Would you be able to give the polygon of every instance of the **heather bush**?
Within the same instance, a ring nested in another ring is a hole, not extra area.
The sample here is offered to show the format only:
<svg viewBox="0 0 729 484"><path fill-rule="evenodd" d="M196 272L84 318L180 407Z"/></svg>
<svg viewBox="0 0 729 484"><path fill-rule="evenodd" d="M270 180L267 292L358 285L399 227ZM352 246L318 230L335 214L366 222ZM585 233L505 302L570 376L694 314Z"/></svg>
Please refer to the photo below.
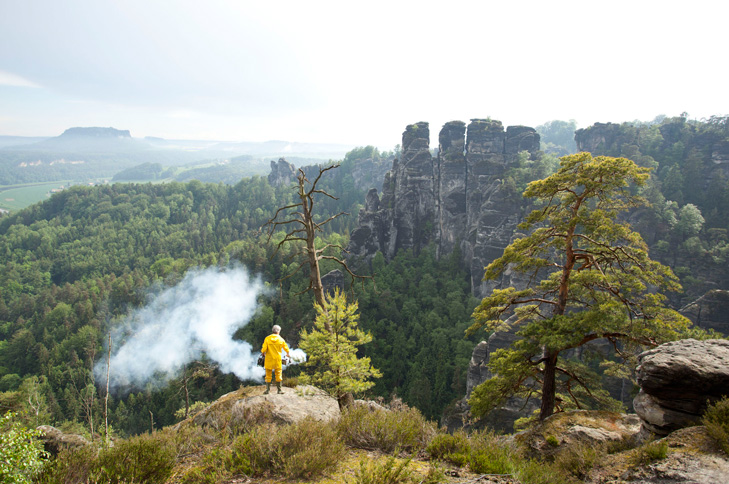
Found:
<svg viewBox="0 0 729 484"><path fill-rule="evenodd" d="M238 449L231 447L220 447L212 449L205 453L200 463L186 470L180 478L181 484L213 484L227 481L236 476L246 476L252 473L248 457Z"/></svg>
<svg viewBox="0 0 729 484"><path fill-rule="evenodd" d="M424 449L436 433L435 424L428 422L416 408L404 408L397 410L371 410L365 406L356 405L345 410L337 426L339 434L344 442L351 447L369 450L379 450L386 453L393 453L396 449L409 452Z"/></svg>
<svg viewBox="0 0 729 484"><path fill-rule="evenodd" d="M709 406L702 418L702 422L706 427L708 433L719 445L725 453L729 454L729 397L726 397L714 404Z"/></svg>
<svg viewBox="0 0 729 484"><path fill-rule="evenodd" d="M554 462L556 467L563 470L567 474L581 480L586 479L591 471L607 453L606 446L602 445L575 445L567 448L556 454Z"/></svg>
<svg viewBox="0 0 729 484"><path fill-rule="evenodd" d="M469 466L473 472L481 474L507 474L511 472L513 467L513 460L519 458L518 454L514 448L507 444L499 441L497 436L493 432L485 431L473 433L470 438L471 446L471 450L468 461Z"/></svg>
<svg viewBox="0 0 729 484"><path fill-rule="evenodd" d="M409 466L411 459L405 459L398 463L394 456L390 456L384 462L367 458L360 459L358 468L354 474L354 481L347 483L350 484L414 484L421 481L415 477Z"/></svg>
<svg viewBox="0 0 729 484"><path fill-rule="evenodd" d="M560 468L554 464L538 460L521 458L516 457L513 461L512 469L510 473L523 484L576 484L580 481L575 481L572 477L568 475Z"/></svg>
<svg viewBox="0 0 729 484"><path fill-rule="evenodd" d="M90 446L85 446L72 449L64 449L53 459L48 462L36 480L40 484L84 484L88 483L97 457L97 448Z"/></svg>
<svg viewBox="0 0 729 484"><path fill-rule="evenodd" d="M133 482L138 483L164 483L171 474L175 464L176 454L174 442L166 434L160 433L146 434L119 441L113 446L101 450L96 460L92 473L92 480L112 484Z"/></svg>
<svg viewBox="0 0 729 484"><path fill-rule="evenodd" d="M659 460L664 459L667 455L668 449L668 445L666 441L662 440L661 441L651 442L645 444L637 448L635 452L631 455L631 460L634 465L646 465Z"/></svg>
<svg viewBox="0 0 729 484"><path fill-rule="evenodd" d="M316 421L309 417L295 424L284 426L278 426L271 424L263 424L252 429L247 433L237 438L233 444L235 450L248 456L252 475L259 475L269 474L284 477L288 479L308 479L321 475L335 467L345 454L345 448L338 436L333 424Z"/></svg>
<svg viewBox="0 0 729 484"><path fill-rule="evenodd" d="M432 458L442 460L458 466L462 466L467 465L471 450L470 441L468 434L462 431L458 431L452 434L442 433L435 435L427 446L426 451Z"/></svg>

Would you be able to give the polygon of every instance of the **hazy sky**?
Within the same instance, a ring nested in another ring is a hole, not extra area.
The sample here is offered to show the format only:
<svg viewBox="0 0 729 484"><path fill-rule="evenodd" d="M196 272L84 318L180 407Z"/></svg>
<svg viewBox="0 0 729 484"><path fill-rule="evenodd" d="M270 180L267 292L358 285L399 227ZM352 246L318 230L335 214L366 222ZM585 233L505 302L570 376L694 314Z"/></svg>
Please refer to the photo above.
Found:
<svg viewBox="0 0 729 484"><path fill-rule="evenodd" d="M431 144L435 146L440 125L450 120L492 117L508 124L536 125L555 119L575 119L582 128L595 122L649 120L660 114L674 116L687 111L692 118L729 114L725 62L727 9L720 1L695 0L688 2L631 0L606 2L545 0L417 1L297 1L0 0L0 135L54 136L73 126L107 126L131 130L132 136L243 141L281 140L375 145L387 150L400 142L405 125L420 121L431 122Z"/></svg>

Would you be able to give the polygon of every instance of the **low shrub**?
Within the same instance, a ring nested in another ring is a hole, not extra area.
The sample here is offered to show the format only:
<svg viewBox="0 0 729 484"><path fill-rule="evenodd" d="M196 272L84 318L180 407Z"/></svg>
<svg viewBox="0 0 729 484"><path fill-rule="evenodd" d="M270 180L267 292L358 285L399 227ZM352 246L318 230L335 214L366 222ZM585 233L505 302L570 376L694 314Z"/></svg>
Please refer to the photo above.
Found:
<svg viewBox="0 0 729 484"><path fill-rule="evenodd" d="M236 476L246 476L252 473L249 459L246 455L232 447L224 447L220 448L214 448L205 454L200 464L189 469L181 476L180 481L183 484L213 484L227 481Z"/></svg>
<svg viewBox="0 0 729 484"><path fill-rule="evenodd" d="M273 410L273 403L264 400L261 404L244 408L233 420L231 429L234 434L243 434L258 426L266 424L274 424L275 420Z"/></svg>
<svg viewBox="0 0 729 484"><path fill-rule="evenodd" d="M473 472L480 474L508 474L512 472L512 459L519 456L516 450L506 443L499 441L497 436L493 432L487 431L473 433L470 438L471 446L471 453L468 460L469 466Z"/></svg>
<svg viewBox="0 0 729 484"><path fill-rule="evenodd" d="M444 469L436 462L430 464L427 471L418 482L420 484L439 484L447 482Z"/></svg>
<svg viewBox="0 0 729 484"><path fill-rule="evenodd" d="M559 440L554 435L550 435L545 438L546 443L551 446L554 447L558 447L559 445Z"/></svg>
<svg viewBox="0 0 729 484"><path fill-rule="evenodd" d="M176 449L173 441L168 435L161 433L140 435L124 440L118 441L113 447L105 448L100 451L92 470L92 481L115 484L127 482L162 483L170 476L176 460Z"/></svg>
<svg viewBox="0 0 729 484"><path fill-rule="evenodd" d="M457 431L453 434L438 434L433 437L426 448L426 452L433 458L445 461L460 467L465 466L468 462L471 450L470 442L468 434L462 431Z"/></svg>
<svg viewBox="0 0 729 484"><path fill-rule="evenodd" d="M398 463L394 456L390 456L383 462L381 461L364 458L359 461L359 467L355 472L353 482L347 484L413 484L421 481L414 476L409 466L411 459L406 459Z"/></svg>
<svg viewBox="0 0 729 484"><path fill-rule="evenodd" d="M299 378L296 376L292 377L285 377L282 382L282 385L285 387L292 388L296 388L299 384Z"/></svg>
<svg viewBox="0 0 729 484"><path fill-rule="evenodd" d="M659 460L663 459L667 456L668 448L668 443L664 440L647 443L637 448L631 457L631 462L635 465L646 465Z"/></svg>
<svg viewBox="0 0 729 484"><path fill-rule="evenodd" d="M34 429L27 428L16 419L16 414L9 412L0 418L0 482L6 483L26 483L41 471L45 454L42 443L39 439L40 432Z"/></svg>
<svg viewBox="0 0 729 484"><path fill-rule="evenodd" d="M190 416L194 415L210 406L210 403L201 401L197 401L190 405L187 412L185 407L180 408L175 412L175 416L177 420L182 420L186 418L186 414Z"/></svg>
<svg viewBox="0 0 729 484"><path fill-rule="evenodd" d="M516 479L523 484L576 484L579 482L570 476L566 475L564 471L554 464L538 460L517 458L513 462L513 467L511 473Z"/></svg>
<svg viewBox="0 0 729 484"><path fill-rule="evenodd" d="M267 473L284 477L288 479L309 479L323 474L336 466L345 454L344 444L340 441L333 424L315 421L309 417L297 423L286 426L278 426L271 424L262 424L234 440L233 447L236 451L248 456L252 475L263 475Z"/></svg>
<svg viewBox="0 0 729 484"><path fill-rule="evenodd" d="M97 455L97 449L90 446L86 446L73 449L62 449L56 457L48 462L36 480L40 484L84 484L89 482L90 477Z"/></svg>
<svg viewBox="0 0 729 484"><path fill-rule="evenodd" d="M171 438L174 443L177 457L180 458L199 453L212 445L218 445L222 439L228 438L227 436L208 427L204 428L193 425L186 425L173 432Z"/></svg>
<svg viewBox="0 0 729 484"><path fill-rule="evenodd" d="M607 442L605 446L605 450L607 454L616 454L630 450L636 447L637 443L636 439L632 437L628 437L620 440L612 441Z"/></svg>
<svg viewBox="0 0 729 484"><path fill-rule="evenodd" d="M369 450L379 450L389 454L399 450L411 452L425 448L436 433L435 425L427 421L416 408L404 408L397 410L371 410L365 406L356 405L345 410L337 426L338 431L342 439L348 446Z"/></svg>
<svg viewBox="0 0 729 484"><path fill-rule="evenodd" d="M714 404L709 406L702 418L702 422L706 427L708 433L717 443L725 453L729 454L729 397L725 397Z"/></svg>
<svg viewBox="0 0 729 484"><path fill-rule="evenodd" d="M575 445L567 448L556 454L554 462L556 467L563 470L567 474L581 480L585 479L593 468L597 465L606 453L606 448L603 446Z"/></svg>

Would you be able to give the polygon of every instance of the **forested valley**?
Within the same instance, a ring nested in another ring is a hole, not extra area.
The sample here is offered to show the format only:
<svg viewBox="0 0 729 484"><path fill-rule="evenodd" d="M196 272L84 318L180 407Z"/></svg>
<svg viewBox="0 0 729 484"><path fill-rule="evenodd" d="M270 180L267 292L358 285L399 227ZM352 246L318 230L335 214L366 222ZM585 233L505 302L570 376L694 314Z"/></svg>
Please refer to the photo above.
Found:
<svg viewBox="0 0 729 484"><path fill-rule="evenodd" d="M152 287L176 285L190 268L240 264L254 274L260 274L271 290L260 301L260 308L253 320L234 335L258 347L274 323L283 327L282 336L295 347L300 329L310 327L314 318L313 301L304 272L283 278L292 271L291 247L277 252L260 229L279 208L291 203L295 193L290 186L272 187L265 177L252 176L232 185L193 181L158 184L116 184L93 187L75 186L25 210L0 217L0 411L23 411L29 425L51 424L65 430L86 434L103 419L104 388L93 380L93 365L103 357L107 335L133 308L143 306ZM371 397L396 395L436 421L450 405L465 395L467 368L474 345L486 335L464 336L478 301L471 293L470 280L457 249L437 259L434 247L417 252L402 251L388 261L379 253L370 264L355 268L361 273L375 275L375 283L353 286L353 297L358 299L362 328L372 333L374 341L362 348L383 375L369 392ZM654 170L643 194L652 205L630 214L631 221L651 247L651 256L673 267L685 290L670 299L677 309L713 288L726 288L729 277L729 179L713 168L711 146L729 142L729 124L725 117L696 122L680 117L612 126L613 138L592 150L595 155L623 156ZM185 391L192 401L208 402L246 383L219 371L195 372L198 362L182 369L179 377L163 388L152 386L109 398L109 423L119 437L133 435L177 422L176 412L185 407ZM322 183L322 188L340 199L322 198L316 216L323 220L344 210L352 215L332 220L320 242L346 246L369 187L356 187L351 173L365 159L389 156L371 147L352 150ZM556 168L556 157L546 152L538 163L526 161L510 170L504 181L518 188ZM542 126L543 145L558 155L573 151L564 138L550 137L546 127ZM322 274L337 267L326 260L322 262ZM293 366L286 374L294 377L299 369Z"/></svg>
<svg viewBox="0 0 729 484"><path fill-rule="evenodd" d="M289 186L273 189L264 177L251 177L234 185L190 183L146 184L118 184L96 187L72 187L46 201L0 220L2 255L0 320L0 409L26 410L33 424L49 423L88 434L91 423L101 421L103 389L94 383L92 367L103 355L105 336L130 309L144 304L151 285L175 285L189 268L241 264L254 274L259 274L275 290L261 300L258 315L235 336L259 346L274 323L284 327L283 336L295 347L300 329L313 323L313 299L309 293L299 294L309 283L301 273L280 282L291 262L285 249L271 258L274 249L260 229L278 208L289 203L294 193ZM419 254L403 253L388 264L378 257L371 270L377 274L377 282L355 290L362 315L361 325L376 337L366 350L385 377L378 380L373 395L398 394L433 418L465 391L465 373L473 343L462 338L476 300L471 297L467 275L449 258L437 262L431 250ZM156 428L176 422L174 413L186 405L181 388L187 384L191 401L210 401L242 384L232 375L215 372L190 381L186 373L163 389L150 388L109 399L109 424L122 436L150 430L150 412ZM342 209L355 214L365 192L355 190L346 174L358 160L354 156L379 156L372 148L350 153L335 176L323 184L332 193L341 194L340 200L323 201L319 215L324 218ZM344 245L356 217L340 217L331 224L324 241ZM334 268L323 264L323 273Z"/></svg>

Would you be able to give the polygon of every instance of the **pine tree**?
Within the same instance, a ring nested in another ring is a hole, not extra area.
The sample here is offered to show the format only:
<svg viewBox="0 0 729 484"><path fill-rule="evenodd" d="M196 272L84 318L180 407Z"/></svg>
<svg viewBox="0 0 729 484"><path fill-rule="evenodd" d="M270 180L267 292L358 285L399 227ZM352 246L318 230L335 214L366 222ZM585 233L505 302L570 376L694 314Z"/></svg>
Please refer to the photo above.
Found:
<svg viewBox="0 0 729 484"><path fill-rule="evenodd" d="M338 400L340 407L344 406L344 397L350 393L360 393L375 385L369 378L379 378L382 374L370 365L370 357L357 357L357 347L370 342L373 336L358 327L358 302L348 303L345 294L337 290L332 294L326 294L323 305L315 304L317 315L312 331L302 331L299 346L307 353L308 359L306 365L314 371L309 375L302 375L301 380L322 388Z"/></svg>
<svg viewBox="0 0 729 484"><path fill-rule="evenodd" d="M468 334L482 328L488 331L515 329L517 338L511 347L497 351L491 357L489 365L494 376L475 389L469 402L475 415L483 415L512 395L541 398L540 420L552 415L558 401L569 401L577 408L608 403L608 394L599 388L599 375L577 359L565 358L567 352L599 339L610 341L618 356L630 356L637 347L653 346L678 337L690 324L686 318L664 306L663 290L680 290L680 285L670 269L650 259L646 243L618 214L643 203L640 197L632 195L629 184L643 185L648 177L648 170L625 158L595 157L583 152L561 158L559 172L529 184L523 195L541 204L520 227L529 233L507 246L503 254L486 268L485 279L497 279L507 270L525 274L526 287L498 289L484 299L474 312L474 322Z"/></svg>

